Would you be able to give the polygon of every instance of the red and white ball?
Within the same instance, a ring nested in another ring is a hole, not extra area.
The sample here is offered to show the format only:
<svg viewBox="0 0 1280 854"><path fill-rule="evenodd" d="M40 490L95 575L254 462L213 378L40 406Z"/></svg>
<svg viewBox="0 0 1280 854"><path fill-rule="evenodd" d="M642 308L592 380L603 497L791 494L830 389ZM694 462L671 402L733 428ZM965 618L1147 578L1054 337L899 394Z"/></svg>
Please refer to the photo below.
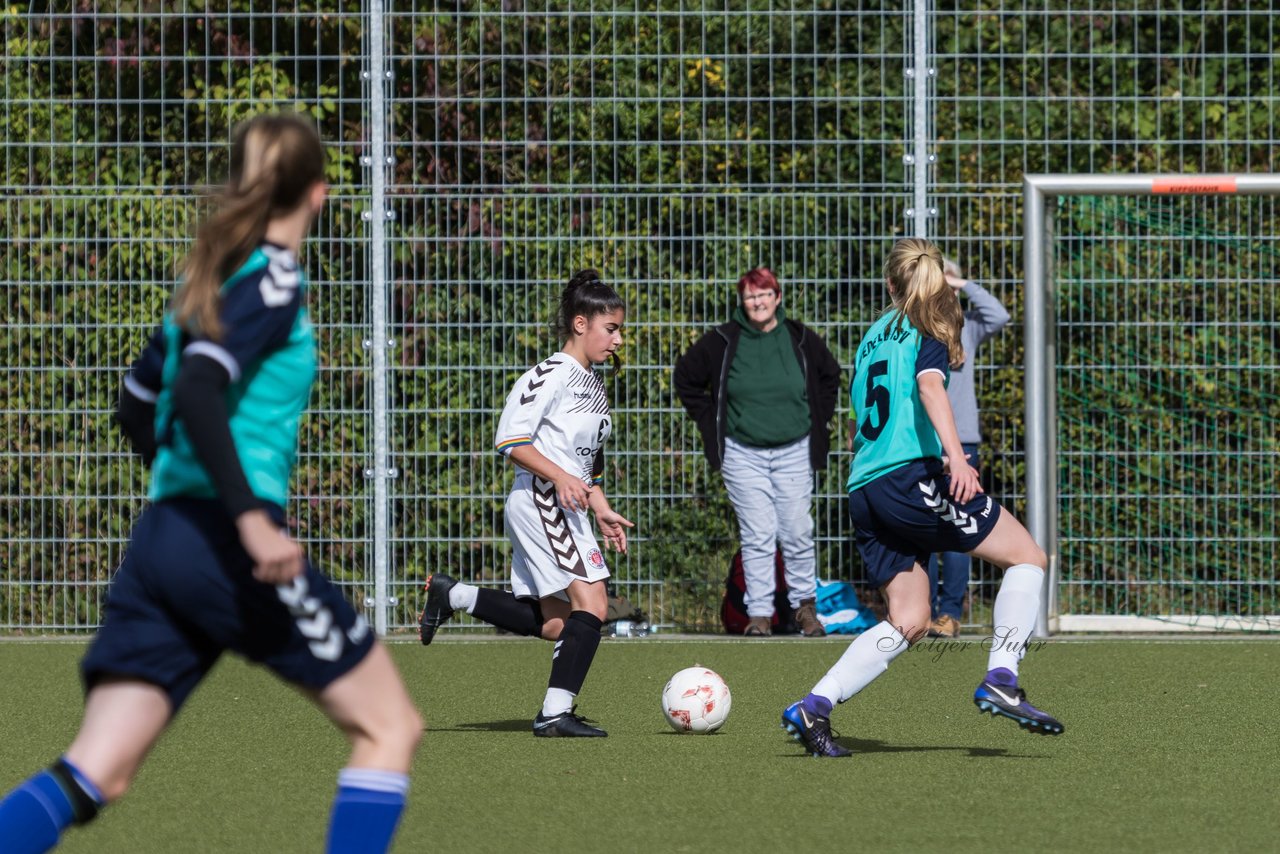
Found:
<svg viewBox="0 0 1280 854"><path fill-rule="evenodd" d="M708 668L697 666L681 670L672 676L662 692L662 708L667 721L677 732L712 733L719 729L726 721L731 707L731 695L728 686L718 674Z"/></svg>

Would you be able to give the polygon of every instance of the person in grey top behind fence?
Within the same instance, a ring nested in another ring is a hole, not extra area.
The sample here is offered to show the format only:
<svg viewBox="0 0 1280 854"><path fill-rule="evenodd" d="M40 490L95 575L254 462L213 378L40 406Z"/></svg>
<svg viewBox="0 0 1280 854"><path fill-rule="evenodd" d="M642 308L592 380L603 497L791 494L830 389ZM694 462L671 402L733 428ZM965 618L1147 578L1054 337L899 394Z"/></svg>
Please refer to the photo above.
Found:
<svg viewBox="0 0 1280 854"><path fill-rule="evenodd" d="M944 259L945 280L958 294L968 298L960 340L966 357L965 363L952 371L947 389L962 447L971 466L980 471L979 446L981 439L973 367L978 347L1005 327L1011 316L999 300L976 282L966 279L955 261ZM970 557L965 553L949 553L931 556L928 567L933 612L929 635L935 637L955 637L959 635L964 599L970 574Z"/></svg>
<svg viewBox="0 0 1280 854"><path fill-rule="evenodd" d="M780 286L774 272L762 267L745 274L737 284L741 302L730 321L706 333L676 362L673 387L700 430L710 468L720 469L739 523L745 582L745 604L749 621L744 633L751 636L770 636L774 611L776 550L781 547L789 596L797 625L805 636L820 637L826 634L816 614L816 557L811 510L814 471L824 469L830 446L828 426L839 394L840 366L819 335L784 313Z"/></svg>

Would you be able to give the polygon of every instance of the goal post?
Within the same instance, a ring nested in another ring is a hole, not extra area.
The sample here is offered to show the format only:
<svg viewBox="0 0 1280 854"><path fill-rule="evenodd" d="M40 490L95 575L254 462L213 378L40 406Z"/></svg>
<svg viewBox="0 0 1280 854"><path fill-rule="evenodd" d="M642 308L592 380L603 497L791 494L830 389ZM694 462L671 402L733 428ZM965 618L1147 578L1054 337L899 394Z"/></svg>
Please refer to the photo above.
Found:
<svg viewBox="0 0 1280 854"><path fill-rule="evenodd" d="M1124 413L1112 413L1112 432L1136 434L1125 448L1114 448L1114 481L1068 522L1072 533L1097 521L1090 516L1112 515L1114 530L1073 545L1074 560L1089 555L1113 558L1127 549L1135 562L1160 562L1161 577L1142 577L1143 566L1070 567L1072 598L1065 608L1060 599L1064 582L1059 482L1092 453L1088 447L1061 457L1059 446L1060 331L1058 314L1064 291L1055 270L1062 207L1070 197L1148 197L1166 207L1197 201L1201 209L1227 197L1280 195L1280 175L1104 175L1032 174L1024 177L1026 512L1028 530L1049 557L1047 589L1038 626L1039 634L1075 631L1215 631L1280 629L1274 564L1239 567L1237 563L1275 555L1276 465L1269 461L1275 454L1275 361L1239 355L1237 364L1179 364L1174 354L1166 358L1175 376L1230 370L1248 399L1239 403L1246 424L1230 434L1211 424L1190 430L1176 424L1163 434L1143 423L1126 432ZM1252 313L1236 324L1213 319L1194 305L1160 316L1172 307L1148 279L1147 314L1114 337L1139 341L1138 327L1160 340L1150 353L1126 366L1107 365L1112 375L1123 373L1127 394L1148 402L1148 415L1176 381L1160 380L1143 390L1141 377L1163 367L1155 351L1199 333L1199 317L1210 338L1226 327L1245 351L1266 354L1276 306L1265 279L1277 273L1277 205L1268 203L1261 212L1238 215L1249 227L1216 227L1198 212L1121 213L1126 226L1140 227L1143 220L1170 225L1161 248L1146 251L1138 260L1177 270L1223 270L1245 256L1258 268L1214 276L1213 285L1234 285L1246 294L1236 299ZM1258 528L1234 531L1247 545L1230 550L1231 523L1228 503L1166 488L1134 490L1146 475L1137 468L1159 469L1165 457L1182 449L1202 460L1205 479L1230 468L1233 453L1249 461L1238 476L1262 474L1258 481L1225 490L1240 508L1252 499L1261 510ZM1135 235L1111 233L1090 239L1079 254L1109 253L1072 262L1071 277L1092 266L1106 269L1107 295L1096 297L1081 287L1072 305L1092 306L1101 312L1133 300L1132 284L1117 272L1132 268L1122 258ZM1162 520L1161 554L1140 545L1145 519ZM1211 541L1219 553L1210 573L1194 563L1200 544ZM1190 240L1209 240L1210 249L1189 252L1170 249ZM1157 435L1166 446L1144 454L1141 437ZM1088 394L1088 347L1076 370ZM1082 433L1108 420L1089 411ZM1081 572L1111 572L1116 578L1081 580ZM1259 394L1266 404L1260 414L1250 402ZM1076 220L1096 222L1107 217L1081 214ZM1200 499L1211 510L1187 510Z"/></svg>

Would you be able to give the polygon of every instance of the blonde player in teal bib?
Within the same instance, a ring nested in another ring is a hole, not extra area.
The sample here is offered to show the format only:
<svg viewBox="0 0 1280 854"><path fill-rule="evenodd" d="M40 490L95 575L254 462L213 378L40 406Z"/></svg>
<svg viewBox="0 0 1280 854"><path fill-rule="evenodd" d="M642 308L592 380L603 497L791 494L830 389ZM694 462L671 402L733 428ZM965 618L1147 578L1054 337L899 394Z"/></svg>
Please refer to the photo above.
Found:
<svg viewBox="0 0 1280 854"><path fill-rule="evenodd" d="M125 380L117 418L151 471L150 504L140 518L110 590L102 627L81 665L87 695L82 725L66 754L0 801L0 849L9 854L34 854L52 849L70 824L84 824L128 789L149 751L223 652L232 651L275 672L316 704L347 737L352 747L349 763L339 774L325 849L329 852L385 852L402 812L422 723L387 652L336 587L312 565L287 530L284 508L295 461L298 431L316 372L315 341L306 311L306 281L296 256L326 196L324 149L312 123L298 115L263 115L236 129L229 182L212 216L203 223L165 321ZM262 842L249 837L231 845L238 850L259 850Z"/></svg>
<svg viewBox="0 0 1280 854"><path fill-rule="evenodd" d="M806 697L783 711L782 726L814 756L838 757L851 755L832 733L829 718L834 705L847 701L878 677L898 655L926 634L931 623L930 586L925 567L932 552L965 552L1006 570L994 607L988 671L975 692L974 701L982 711L1012 719L1031 732L1055 736L1065 729L1054 717L1030 705L1018 683L1018 667L1036 623L1047 556L1013 515L982 493L977 472L966 462L946 390L950 368L965 361L960 336L964 318L956 295L945 279L941 252L927 240L907 239L896 242L883 269L892 304L863 338L855 354L850 419L855 454L847 484L857 543L869 579L880 588L888 606L888 619L860 635Z"/></svg>

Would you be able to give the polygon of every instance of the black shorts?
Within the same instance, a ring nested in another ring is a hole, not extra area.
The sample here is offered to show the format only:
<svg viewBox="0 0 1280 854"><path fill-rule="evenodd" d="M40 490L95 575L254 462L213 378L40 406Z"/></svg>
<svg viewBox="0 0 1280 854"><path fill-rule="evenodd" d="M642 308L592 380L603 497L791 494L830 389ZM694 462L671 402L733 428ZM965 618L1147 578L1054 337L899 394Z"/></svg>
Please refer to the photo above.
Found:
<svg viewBox="0 0 1280 854"><path fill-rule="evenodd" d="M1001 511L1000 505L985 494L976 494L967 504L956 505L949 496L949 476L943 474L941 459L920 459L882 475L849 494L850 517L856 528L856 543L864 562L869 582L881 588L898 573L910 570L915 563L926 565L931 554L942 552L970 552L984 540L994 527Z"/></svg>
<svg viewBox="0 0 1280 854"><path fill-rule="evenodd" d="M356 612L336 587L306 561L305 572L289 585L273 586L253 579L251 560L241 545L235 526L215 501L174 499L148 506L135 528L127 554L109 589L103 625L80 666L87 689L108 675L134 678L157 685L167 692L175 713L225 649L268 667L285 679L304 688L320 690L355 667L371 649L374 637L365 619Z"/></svg>

